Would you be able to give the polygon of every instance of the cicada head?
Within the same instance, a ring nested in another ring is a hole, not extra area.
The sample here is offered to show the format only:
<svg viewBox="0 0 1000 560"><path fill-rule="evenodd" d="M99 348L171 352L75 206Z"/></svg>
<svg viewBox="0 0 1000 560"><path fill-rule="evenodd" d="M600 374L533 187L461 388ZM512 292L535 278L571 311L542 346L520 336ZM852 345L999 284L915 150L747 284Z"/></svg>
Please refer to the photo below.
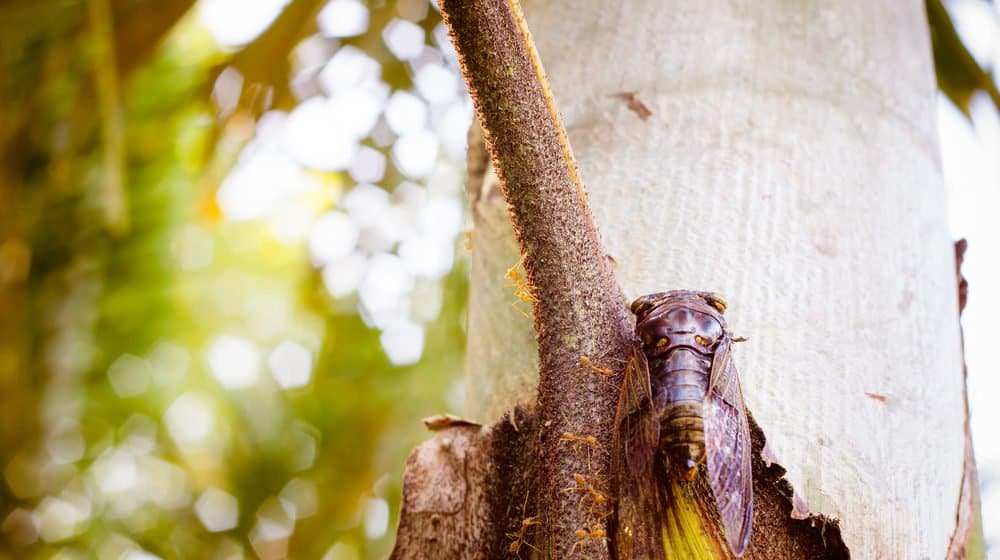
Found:
<svg viewBox="0 0 1000 560"><path fill-rule="evenodd" d="M689 301L707 304L721 314L727 310L727 303L724 297L717 293L685 290L675 290L666 292L658 292L638 297L632 303L630 307L631 312L636 316L639 322L655 308L669 301Z"/></svg>
<svg viewBox="0 0 1000 560"><path fill-rule="evenodd" d="M665 354L671 347L684 346L705 353L712 351L726 331L726 324L722 314L727 305L722 297L714 293L687 291L682 290L652 294L638 298L632 303L631 308L637 318L636 333L642 342L645 351L649 357Z"/></svg>

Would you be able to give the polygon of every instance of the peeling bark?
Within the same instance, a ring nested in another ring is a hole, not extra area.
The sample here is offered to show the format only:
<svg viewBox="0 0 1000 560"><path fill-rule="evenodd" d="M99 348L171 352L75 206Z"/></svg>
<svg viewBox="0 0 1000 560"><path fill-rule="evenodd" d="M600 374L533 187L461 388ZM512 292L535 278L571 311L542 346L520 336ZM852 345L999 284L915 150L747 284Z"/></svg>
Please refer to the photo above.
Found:
<svg viewBox="0 0 1000 560"><path fill-rule="evenodd" d="M407 461L403 479L404 492L396 545L391 557L398 560L427 558L439 554L441 558L487 558L487 541L491 536L493 525L490 521L486 494L496 473L488 450L492 440L492 432L477 425L448 426L436 432L433 438L413 451Z"/></svg>
<svg viewBox="0 0 1000 560"><path fill-rule="evenodd" d="M413 451L407 461L403 483L403 499L396 545L390 558L394 560L424 560L428 558L471 559L503 558L515 552L528 552L535 546L536 531L530 522L522 532L522 521L534 516L529 474L536 471L538 432L533 413L518 408L492 426L486 427L470 422L451 422L437 426L433 437Z"/></svg>
<svg viewBox="0 0 1000 560"><path fill-rule="evenodd" d="M967 389L966 387L965 404L965 449L963 475L956 515L956 525L949 544L946 560L980 559L985 557L984 543L980 521L981 517L978 474L971 435ZM958 293L958 308L959 316L963 312L967 301L968 283L962 274L961 269L967 244L965 238L955 242L955 262ZM963 358L963 375L967 378L967 368Z"/></svg>

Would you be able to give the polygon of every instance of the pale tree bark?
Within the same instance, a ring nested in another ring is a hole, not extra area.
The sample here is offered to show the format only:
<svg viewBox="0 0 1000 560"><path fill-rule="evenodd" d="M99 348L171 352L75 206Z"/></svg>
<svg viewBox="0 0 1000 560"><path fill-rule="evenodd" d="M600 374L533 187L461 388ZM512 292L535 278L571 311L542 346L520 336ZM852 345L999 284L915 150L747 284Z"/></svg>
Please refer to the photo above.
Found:
<svg viewBox="0 0 1000 560"><path fill-rule="evenodd" d="M811 511L839 519L843 540L855 558L943 558L953 546L966 454L964 390L952 246L947 234L934 114L935 85L924 6L917 0L848 1L821 5L783 2L666 2L647 0L616 4L596 1L528 3L525 11L577 158L593 211L621 288L627 298L668 289L714 290L727 296L731 328L751 341L734 349L748 405L767 436L772 452ZM502 276L518 260L504 199L489 176L471 192L475 224L469 327L467 416L489 425L506 411L536 400L538 363L531 322L511 307L513 297Z"/></svg>

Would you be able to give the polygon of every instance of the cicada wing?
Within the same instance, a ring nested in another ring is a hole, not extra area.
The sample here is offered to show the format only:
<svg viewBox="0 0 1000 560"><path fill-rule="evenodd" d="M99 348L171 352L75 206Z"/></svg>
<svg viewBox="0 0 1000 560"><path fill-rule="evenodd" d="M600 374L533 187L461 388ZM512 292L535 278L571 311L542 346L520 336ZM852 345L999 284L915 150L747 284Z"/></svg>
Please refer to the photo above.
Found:
<svg viewBox="0 0 1000 560"><path fill-rule="evenodd" d="M750 431L737 370L730 352L731 340L727 335L720 343L713 360L709 389L705 403L705 427L706 459L710 485L731 551L737 556L742 556L749 544L753 514L753 500Z"/></svg>
<svg viewBox="0 0 1000 560"><path fill-rule="evenodd" d="M659 435L659 426L656 412L653 407L648 366L645 356L636 343L626 369L616 414L612 461L618 483L618 503L615 527L615 545L618 558L662 558L663 554L656 529L660 505L659 492L653 472Z"/></svg>

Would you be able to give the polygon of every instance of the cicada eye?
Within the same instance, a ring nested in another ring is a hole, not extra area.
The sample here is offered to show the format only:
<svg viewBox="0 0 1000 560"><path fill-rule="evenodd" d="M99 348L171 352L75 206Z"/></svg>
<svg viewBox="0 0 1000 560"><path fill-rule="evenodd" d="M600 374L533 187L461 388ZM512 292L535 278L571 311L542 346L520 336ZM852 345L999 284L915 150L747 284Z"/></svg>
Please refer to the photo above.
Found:
<svg viewBox="0 0 1000 560"><path fill-rule="evenodd" d="M630 307L630 311L636 316L638 317L645 312L648 308L648 298L644 296L633 301Z"/></svg>
<svg viewBox="0 0 1000 560"><path fill-rule="evenodd" d="M714 293L703 295L703 299L721 313L725 312L727 308L727 302L721 295Z"/></svg>
<svg viewBox="0 0 1000 560"><path fill-rule="evenodd" d="M708 347L711 343L711 341L707 338L700 335L695 335L695 340L699 345Z"/></svg>
<svg viewBox="0 0 1000 560"><path fill-rule="evenodd" d="M630 306L630 310L635 316L641 320L650 310L650 309L664 300L664 293L654 293L641 296L634 300Z"/></svg>
<svg viewBox="0 0 1000 560"><path fill-rule="evenodd" d="M670 341L668 337L661 337L656 341L655 346L657 348L661 348L668 345Z"/></svg>

